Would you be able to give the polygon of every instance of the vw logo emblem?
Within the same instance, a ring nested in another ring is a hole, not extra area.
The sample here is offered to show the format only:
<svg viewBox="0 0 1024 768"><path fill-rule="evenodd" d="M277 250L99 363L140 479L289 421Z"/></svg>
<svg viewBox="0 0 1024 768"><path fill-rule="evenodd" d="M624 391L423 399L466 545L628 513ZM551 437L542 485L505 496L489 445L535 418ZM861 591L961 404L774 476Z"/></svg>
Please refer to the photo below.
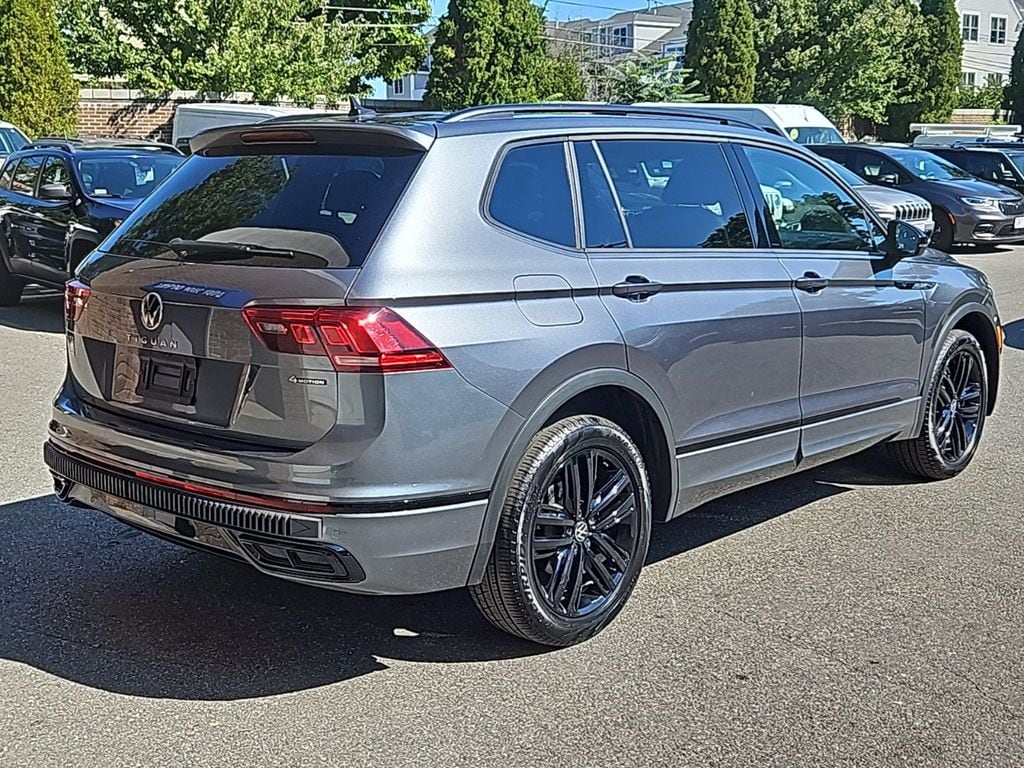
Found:
<svg viewBox="0 0 1024 768"><path fill-rule="evenodd" d="M141 308L140 316L142 325L146 330L153 331L161 325L163 312L163 304L161 296L154 292L150 292L143 298Z"/></svg>

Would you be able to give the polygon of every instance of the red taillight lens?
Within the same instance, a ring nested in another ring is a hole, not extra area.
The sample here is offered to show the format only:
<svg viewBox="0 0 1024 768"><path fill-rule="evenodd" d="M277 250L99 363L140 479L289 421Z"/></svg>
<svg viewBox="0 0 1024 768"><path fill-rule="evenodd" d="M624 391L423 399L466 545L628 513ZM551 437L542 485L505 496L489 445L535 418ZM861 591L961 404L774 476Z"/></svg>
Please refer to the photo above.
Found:
<svg viewBox="0 0 1024 768"><path fill-rule="evenodd" d="M72 331L82 314L91 295L91 290L89 286L77 279L66 282L65 299L65 311L66 327L68 331Z"/></svg>
<svg viewBox="0 0 1024 768"><path fill-rule="evenodd" d="M442 353L392 310L385 308L321 308L317 309L261 307L247 307L243 311L246 322L259 339L271 350L284 353L327 356L337 371L392 372L450 368L450 364Z"/></svg>

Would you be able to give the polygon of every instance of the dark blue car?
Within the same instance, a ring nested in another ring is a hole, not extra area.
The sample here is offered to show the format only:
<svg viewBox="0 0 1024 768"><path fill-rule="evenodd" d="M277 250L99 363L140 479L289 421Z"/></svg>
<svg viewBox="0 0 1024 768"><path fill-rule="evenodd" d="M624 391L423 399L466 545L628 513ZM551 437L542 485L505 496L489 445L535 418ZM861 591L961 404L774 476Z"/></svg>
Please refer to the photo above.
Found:
<svg viewBox="0 0 1024 768"><path fill-rule="evenodd" d="M8 156L0 173L0 306L19 302L25 283L34 282L63 286L78 264L131 210L177 168L185 157L170 145L147 141L43 139L26 145Z"/></svg>

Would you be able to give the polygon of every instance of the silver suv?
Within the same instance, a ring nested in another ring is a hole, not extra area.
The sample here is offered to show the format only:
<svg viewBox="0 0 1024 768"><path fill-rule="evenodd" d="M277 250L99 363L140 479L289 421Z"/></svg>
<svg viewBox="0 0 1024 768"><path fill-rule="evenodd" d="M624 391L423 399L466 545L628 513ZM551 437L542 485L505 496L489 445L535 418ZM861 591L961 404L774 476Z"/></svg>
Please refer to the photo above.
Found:
<svg viewBox="0 0 1024 768"><path fill-rule="evenodd" d="M303 583L360 593L414 593L468 586L481 611L498 627L539 643L567 646L596 634L619 612L638 580L654 522L667 521L717 496L887 442L905 469L926 478L952 478L971 461L997 394L1002 333L985 275L923 246L920 233L902 221L884 224L819 158L787 141L732 121L653 108L545 105L477 108L453 114L383 118L307 117L210 132L193 140L194 154L81 264L66 296L68 375L55 403L45 454L61 500L100 511L162 538L243 561L264 573Z"/></svg>

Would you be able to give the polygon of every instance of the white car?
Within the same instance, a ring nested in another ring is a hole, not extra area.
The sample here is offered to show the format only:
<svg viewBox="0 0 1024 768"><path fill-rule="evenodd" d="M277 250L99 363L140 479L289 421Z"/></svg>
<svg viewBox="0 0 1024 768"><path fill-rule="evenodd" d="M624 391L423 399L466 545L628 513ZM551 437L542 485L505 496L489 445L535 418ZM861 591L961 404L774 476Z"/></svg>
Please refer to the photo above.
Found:
<svg viewBox="0 0 1024 768"><path fill-rule="evenodd" d="M29 143L29 139L22 131L12 124L0 121L0 158L5 157Z"/></svg>

